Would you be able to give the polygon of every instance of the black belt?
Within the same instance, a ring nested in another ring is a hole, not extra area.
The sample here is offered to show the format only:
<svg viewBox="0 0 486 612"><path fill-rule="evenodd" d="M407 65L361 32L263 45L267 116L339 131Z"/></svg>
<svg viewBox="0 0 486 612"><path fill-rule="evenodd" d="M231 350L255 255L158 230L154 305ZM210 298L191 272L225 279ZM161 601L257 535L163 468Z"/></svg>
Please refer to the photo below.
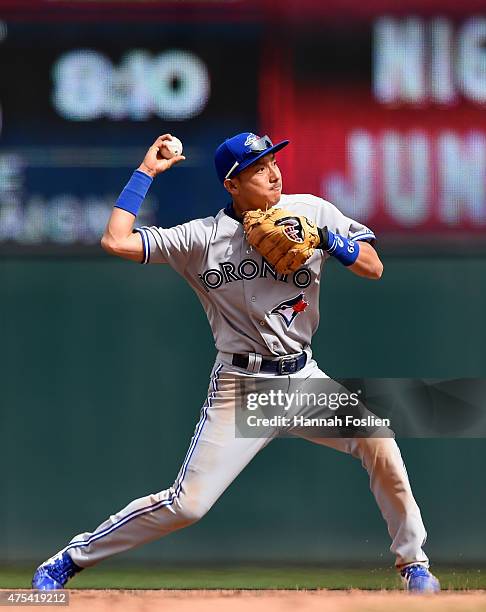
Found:
<svg viewBox="0 0 486 612"><path fill-rule="evenodd" d="M304 352L296 356L285 356L279 359L271 360L263 358L260 367L259 372L282 375L293 374L304 368L307 361L307 354ZM248 354L234 354L232 360L233 365L244 369L248 369L250 358Z"/></svg>

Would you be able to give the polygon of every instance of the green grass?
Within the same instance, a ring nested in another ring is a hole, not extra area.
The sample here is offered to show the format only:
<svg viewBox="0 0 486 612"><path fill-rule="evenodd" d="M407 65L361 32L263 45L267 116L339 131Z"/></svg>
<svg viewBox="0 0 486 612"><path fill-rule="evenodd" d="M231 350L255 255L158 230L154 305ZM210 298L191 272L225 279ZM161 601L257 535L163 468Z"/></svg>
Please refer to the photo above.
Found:
<svg viewBox="0 0 486 612"><path fill-rule="evenodd" d="M235 566L200 568L181 566L177 567L157 566L137 566L131 567L101 565L83 572L70 583L71 588L118 589L319 589L395 589L401 587L394 568L371 569L367 568L344 569L335 567L301 566ZM463 568L455 569L435 566L434 573L440 578L443 589L486 589L486 568ZM33 567L14 567L2 566L0 570L0 588L29 588Z"/></svg>

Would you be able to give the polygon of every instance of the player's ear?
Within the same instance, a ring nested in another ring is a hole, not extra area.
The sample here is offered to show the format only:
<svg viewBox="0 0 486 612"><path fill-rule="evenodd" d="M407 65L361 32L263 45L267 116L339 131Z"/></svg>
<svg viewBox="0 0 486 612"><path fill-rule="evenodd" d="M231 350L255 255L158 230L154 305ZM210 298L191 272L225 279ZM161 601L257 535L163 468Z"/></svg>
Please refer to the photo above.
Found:
<svg viewBox="0 0 486 612"><path fill-rule="evenodd" d="M226 179L223 184L226 190L232 195L238 193L238 184L236 180L232 179Z"/></svg>

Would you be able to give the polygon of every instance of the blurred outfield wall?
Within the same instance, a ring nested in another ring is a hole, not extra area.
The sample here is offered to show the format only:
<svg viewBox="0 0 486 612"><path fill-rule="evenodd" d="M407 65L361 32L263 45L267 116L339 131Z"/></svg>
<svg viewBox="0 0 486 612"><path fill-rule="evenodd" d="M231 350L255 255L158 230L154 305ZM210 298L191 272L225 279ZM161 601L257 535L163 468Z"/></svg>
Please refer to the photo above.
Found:
<svg viewBox="0 0 486 612"><path fill-rule="evenodd" d="M132 499L168 487L177 474L204 399L214 354L209 326L194 294L167 266L140 266L110 259L13 260L0 261L1 309L1 400L0 561L38 560L54 552L76 533L93 528ZM220 560L331 561L393 563L386 529L368 489L366 474L354 459L300 440L276 440L253 461L201 523L123 556L127 559L155 559L168 562ZM321 367L333 376L436 377L484 376L486 372L486 328L482 323L486 306L485 258L449 257L428 258L387 256L383 280L377 283L356 278L334 264L327 266L321 296L322 320L313 348ZM484 473L486 440L406 440L399 443L429 532L428 554L436 560L476 562L485 560L484 508L486 497Z"/></svg>

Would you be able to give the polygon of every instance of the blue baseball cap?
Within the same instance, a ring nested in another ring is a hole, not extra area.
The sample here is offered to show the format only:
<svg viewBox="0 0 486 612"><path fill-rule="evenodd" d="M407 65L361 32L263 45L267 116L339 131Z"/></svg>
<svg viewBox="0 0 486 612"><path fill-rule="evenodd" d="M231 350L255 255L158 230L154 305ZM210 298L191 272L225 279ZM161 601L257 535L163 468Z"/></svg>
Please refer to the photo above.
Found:
<svg viewBox="0 0 486 612"><path fill-rule="evenodd" d="M243 132L224 141L216 150L214 159L217 174L221 183L224 183L225 179L235 176L262 157L270 153L275 153L290 143L288 139L274 145L268 136L260 137L250 132Z"/></svg>

